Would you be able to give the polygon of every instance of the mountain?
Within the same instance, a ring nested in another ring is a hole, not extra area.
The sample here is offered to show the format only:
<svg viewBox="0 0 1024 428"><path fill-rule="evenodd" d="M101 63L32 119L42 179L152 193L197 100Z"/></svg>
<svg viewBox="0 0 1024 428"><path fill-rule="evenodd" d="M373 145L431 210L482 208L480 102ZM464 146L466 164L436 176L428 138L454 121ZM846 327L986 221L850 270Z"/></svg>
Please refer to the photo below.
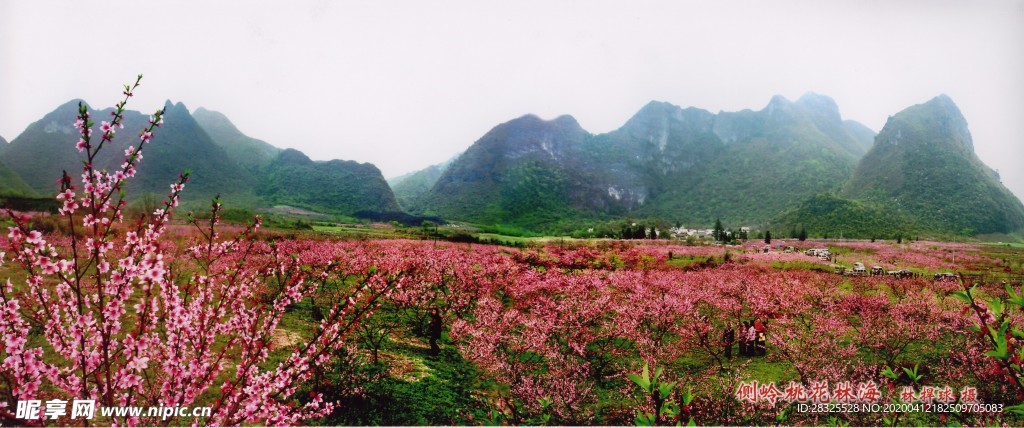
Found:
<svg viewBox="0 0 1024 428"><path fill-rule="evenodd" d="M961 234L1007 233L1024 228L1024 205L1001 184L995 171L983 164L974 152L973 141L965 119L956 105L948 96L941 95L923 104L912 106L890 117L876 138L873 147L864 157L843 189L842 196L885 206L914 219L916 229L930 231L949 231Z"/></svg>
<svg viewBox="0 0 1024 428"><path fill-rule="evenodd" d="M251 180L239 166L218 146L211 141L209 137L192 118L185 106L168 101L165 105L164 125L155 133L155 137L143 150L144 157L138 169L138 174L127 186L127 191L156 194L159 198L168 193L169 187L184 170L192 171L192 179L183 195L185 201L205 200L217 193L231 194L231 198L244 198L252 192ZM64 104L31 125L8 145L0 156L0 160L21 177L35 192L45 195L57 193L57 179L64 170L76 178L80 175L83 154L74 147L79 134L73 126L80 100L73 100ZM96 168L113 170L119 167L124 157L123 151L129 145L138 146L138 133L148 122L148 115L129 110L124 112L124 128L119 131L109 146L103 149L94 161ZM90 116L97 122L110 117L111 109L97 111L89 107Z"/></svg>
<svg viewBox="0 0 1024 428"><path fill-rule="evenodd" d="M228 156L248 173L252 182L259 184L255 206L287 205L323 213L350 215L358 211L399 211L399 207L379 170L374 165L338 160L323 162L313 161L301 152L293 149L282 149L244 134L223 114L200 107L193 114L196 121L218 146L224 149Z"/></svg>
<svg viewBox="0 0 1024 428"><path fill-rule="evenodd" d="M193 118L210 137L213 142L225 150L230 157L241 166L252 173L256 173L272 161L283 150L268 143L245 135L223 114L200 107L192 113Z"/></svg>
<svg viewBox="0 0 1024 428"><path fill-rule="evenodd" d="M710 224L720 218L728 224L760 224L810 196L837 188L852 172L858 158L858 138L848 132L833 99L809 92L794 103L781 96L774 96L766 107L758 111L720 112L716 115L703 114L702 124L690 120L692 132L679 134L675 145L667 144L662 157L662 170L650 202L637 211L639 215L657 217L693 224ZM664 165L676 165L675 170Z"/></svg>
<svg viewBox="0 0 1024 428"><path fill-rule="evenodd" d="M591 156L590 164L604 171L603 185L616 200L621 202L624 209L631 211L646 207L650 210L671 209L661 205L669 200L666 196L662 202L656 200L675 190L678 178L693 176L706 165L721 156L726 150L726 143L714 133L717 116L707 111L691 107L686 109L664 102L652 101L643 107L620 128L609 133L595 136L589 152Z"/></svg>
<svg viewBox="0 0 1024 428"><path fill-rule="evenodd" d="M867 203L830 193L822 193L806 199L771 222L775 231L795 230L800 227L815 237L837 237L861 239L878 238L890 239L899 236L911 236L910 232L921 232L914 227L914 219L886 205Z"/></svg>
<svg viewBox="0 0 1024 428"><path fill-rule="evenodd" d="M35 193L30 186L26 183L11 169L6 165L0 162L0 196L33 196Z"/></svg>
<svg viewBox="0 0 1024 428"><path fill-rule="evenodd" d="M448 160L439 164L431 165L426 168L400 176L391 178L387 180L388 184L391 188L399 204L402 208L407 210L414 209L423 204L418 199L429 191L448 168L459 156L456 156Z"/></svg>
<svg viewBox="0 0 1024 428"><path fill-rule="evenodd" d="M183 103L172 104L169 100L164 107L164 124L155 134L154 143L149 147L139 173L128 186L159 194L166 194L169 183L168 178L173 179L180 171L191 170L191 178L182 200L199 200L204 202L214 195L221 194L225 203L234 204L250 203L253 193L253 176L236 162L222 147L215 143L191 115ZM126 113L125 130L141 129L144 123L142 114L131 114L137 125L130 124Z"/></svg>
<svg viewBox="0 0 1024 428"><path fill-rule="evenodd" d="M884 237L922 233L926 235L1008 233L1024 230L1024 205L999 182L998 174L978 160L964 117L950 98L941 96L893 115L878 134L856 122L843 119L833 99L809 92L794 101L775 95L763 109L718 113L656 101L646 104L616 131L593 135L568 114L548 121L529 114L495 126L455 159L391 180L392 189L375 166L351 161L314 161L298 150L282 149L243 134L225 115L199 107L193 114L181 103L165 103L165 123L147 147L137 177L128 184L129 193L164 195L180 171L193 171L182 202L194 205L220 193L229 207L253 208L283 205L337 215L371 214L407 210L413 213L487 225L501 224L537 231L577 231L608 220L653 218L705 227L720 218L728 227L804 226L814 236ZM80 100L72 100L35 122L8 144L0 138L0 196L54 195L61 170L79 176L82 154L73 147L79 136L73 126ZM149 115L126 110L124 128L94 162L98 168L115 169L122 163L124 147L138 144L137 132L147 124ZM109 118L111 110L89 110L96 122Z"/></svg>
<svg viewBox="0 0 1024 428"><path fill-rule="evenodd" d="M858 122L850 120L842 121L838 106L832 98L811 92L800 97L795 104L801 108L802 112L815 128L823 133L856 158L862 157L870 148L875 133Z"/></svg>
<svg viewBox="0 0 1024 428"><path fill-rule="evenodd" d="M854 152L858 154L858 157L863 157L871 147L873 144L876 133L866 126L858 122L851 120L844 120L843 125L847 131L854 139L854 145L851 147Z"/></svg>
<svg viewBox="0 0 1024 428"><path fill-rule="evenodd" d="M602 204L613 200L587 175L583 144L591 137L571 116L563 116L547 122L533 115L526 116L498 125L470 147L442 174L428 194L424 196L424 213L448 218L484 223L512 223L535 227L552 224L581 211L587 211L597 201Z"/></svg>
<svg viewBox="0 0 1024 428"><path fill-rule="evenodd" d="M596 136L585 131L568 115L548 122L529 115L497 126L470 147L439 179L424 199L423 212L454 219L485 223L508 223L527 227L578 226L581 221L624 216L655 217L688 223L710 224L718 217L731 224L756 224L770 219L815 194L836 190L850 176L860 156L866 151L865 135L872 132L862 125L842 119L832 98L810 93L793 102L776 95L763 110L713 113L693 107L684 109L666 102L649 102L618 130Z"/></svg>
<svg viewBox="0 0 1024 428"><path fill-rule="evenodd" d="M0 161L0 196L22 196L31 195L35 192L12 170ZM3 137L0 137L0 154L4 151L9 144Z"/></svg>
<svg viewBox="0 0 1024 428"><path fill-rule="evenodd" d="M243 134L222 114L199 107L193 116L183 104L168 101L164 107L164 123L143 151L144 156L135 178L129 181L126 190L136 194L154 194L159 198L168 193L170 184L185 170L191 170L191 179L183 195L183 204L204 205L214 195L221 194L226 207L254 208L285 204L326 213L351 214L358 211L397 211L399 207L379 170L374 165L342 161L314 162L299 151L281 149ZM10 144L0 144L0 194L23 195L57 193L56 181L64 169L77 178L80 174L83 154L74 147L79 134L73 126L80 100L71 100L32 124ZM94 161L96 167L114 170L120 166L126 146L138 144L137 134L148 122L149 116L135 111L124 111L124 127ZM98 111L88 107L91 117L97 122L109 118L112 109Z"/></svg>
<svg viewBox="0 0 1024 428"><path fill-rule="evenodd" d="M4 164L0 164L0 196L29 196L35 193L30 186L26 183L12 170Z"/></svg>
<svg viewBox="0 0 1024 428"><path fill-rule="evenodd" d="M313 210L319 212L350 215L358 211L400 211L399 205L378 168L372 164L338 160L326 161L313 161L301 152L293 149L284 149L263 169L259 194L267 205L288 205Z"/></svg>
<svg viewBox="0 0 1024 428"><path fill-rule="evenodd" d="M2 150L0 161L16 173L36 192L43 194L55 194L57 190L57 181L61 175L61 171L70 169L69 173L78 173L81 169L81 163L77 156L77 151L74 146L78 136L72 125L78 113L77 106L80 100L73 100L64 104L31 125Z"/></svg>

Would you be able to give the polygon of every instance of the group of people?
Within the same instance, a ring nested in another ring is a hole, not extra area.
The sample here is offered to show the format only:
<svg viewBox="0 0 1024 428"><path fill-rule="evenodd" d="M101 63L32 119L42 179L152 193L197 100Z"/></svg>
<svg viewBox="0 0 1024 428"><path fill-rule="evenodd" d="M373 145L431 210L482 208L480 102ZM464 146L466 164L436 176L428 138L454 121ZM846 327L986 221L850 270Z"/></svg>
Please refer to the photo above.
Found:
<svg viewBox="0 0 1024 428"><path fill-rule="evenodd" d="M765 324L758 319L751 321L743 321L741 325L739 341L739 356L743 357L758 356L762 356L766 355L765 335L767 330ZM732 327L728 327L723 334L724 354L726 358L732 358L733 346L736 341L736 332Z"/></svg>

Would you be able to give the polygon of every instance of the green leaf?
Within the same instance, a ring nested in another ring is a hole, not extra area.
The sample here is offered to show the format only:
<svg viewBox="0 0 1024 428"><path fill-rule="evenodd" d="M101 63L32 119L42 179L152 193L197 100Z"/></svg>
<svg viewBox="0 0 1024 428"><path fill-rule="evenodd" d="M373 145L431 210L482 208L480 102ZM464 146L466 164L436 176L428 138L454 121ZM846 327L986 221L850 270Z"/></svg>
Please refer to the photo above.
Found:
<svg viewBox="0 0 1024 428"><path fill-rule="evenodd" d="M638 385L643 389L648 392L650 391L650 382L642 377L631 373L627 375L632 381Z"/></svg>
<svg viewBox="0 0 1024 428"><path fill-rule="evenodd" d="M689 405L692 401L694 397L693 392L692 394L692 389L688 389L687 391L683 393L682 397L683 405Z"/></svg>
<svg viewBox="0 0 1024 428"><path fill-rule="evenodd" d="M915 365L913 369L903 368L903 370L913 382L919 381L923 376L918 375L919 363Z"/></svg>
<svg viewBox="0 0 1024 428"><path fill-rule="evenodd" d="M1001 299L992 298L989 303L989 307L993 314L1001 314L1003 311L1003 305Z"/></svg>
<svg viewBox="0 0 1024 428"><path fill-rule="evenodd" d="M547 397L543 397L538 399L538 404L542 407L540 408L545 408L545 409L551 406L551 400Z"/></svg>
<svg viewBox="0 0 1024 428"><path fill-rule="evenodd" d="M639 412L634 421L634 425L639 426L654 426L655 418L653 414L644 412Z"/></svg>
<svg viewBox="0 0 1024 428"><path fill-rule="evenodd" d="M1006 285L1005 283L1005 288L1007 292L1011 299L1020 296L1017 296L1012 287L1008 282Z"/></svg>
<svg viewBox="0 0 1024 428"><path fill-rule="evenodd" d="M1006 331L1008 327L1008 323L1004 322L999 331L993 338L996 344L996 349L988 352L984 355L1006 360L1009 356L1007 346Z"/></svg>
<svg viewBox="0 0 1024 428"><path fill-rule="evenodd" d="M951 293L952 296L969 304L971 303L971 300L967 293L963 291L958 291Z"/></svg>
<svg viewBox="0 0 1024 428"><path fill-rule="evenodd" d="M1005 344L1000 346L995 350L988 352L984 355L1000 359L1006 359L1007 357L1005 348Z"/></svg>
<svg viewBox="0 0 1024 428"><path fill-rule="evenodd" d="M1012 333L1013 337L1020 339L1024 338L1024 331L1021 330L1015 327L1012 329Z"/></svg>
<svg viewBox="0 0 1024 428"><path fill-rule="evenodd" d="M788 406L784 408L783 408L776 417L776 423L779 424L783 424L781 423L788 419L789 413L791 409L792 408Z"/></svg>
<svg viewBox="0 0 1024 428"><path fill-rule="evenodd" d="M501 426L504 418L503 414L496 410L492 409L489 416L487 420L483 421L483 424L489 426Z"/></svg>
<svg viewBox="0 0 1024 428"><path fill-rule="evenodd" d="M670 383L665 383L659 384L659 391L661 395L661 397L669 397L673 388L675 384L674 382L668 382Z"/></svg>

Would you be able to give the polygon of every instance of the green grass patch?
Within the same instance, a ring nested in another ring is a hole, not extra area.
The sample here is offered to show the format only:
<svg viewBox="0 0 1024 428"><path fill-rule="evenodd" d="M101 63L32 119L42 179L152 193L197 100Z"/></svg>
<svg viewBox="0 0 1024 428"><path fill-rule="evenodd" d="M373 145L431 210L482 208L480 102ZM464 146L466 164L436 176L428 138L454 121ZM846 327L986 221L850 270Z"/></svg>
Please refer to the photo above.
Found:
<svg viewBox="0 0 1024 428"><path fill-rule="evenodd" d="M711 257L692 255L673 255L672 259L666 261L666 264L671 267L685 270L690 269L696 269L706 267L713 267L723 263L723 257Z"/></svg>
<svg viewBox="0 0 1024 428"><path fill-rule="evenodd" d="M779 261L777 262L772 262L771 266L775 269L784 271L793 270L802 270L826 272L833 273L833 269L831 266L819 263L808 261Z"/></svg>
<svg viewBox="0 0 1024 428"><path fill-rule="evenodd" d="M316 232L342 238L376 238L389 239L409 237L411 235L403 230L389 227L375 227L359 225L325 225L315 224L310 227Z"/></svg>

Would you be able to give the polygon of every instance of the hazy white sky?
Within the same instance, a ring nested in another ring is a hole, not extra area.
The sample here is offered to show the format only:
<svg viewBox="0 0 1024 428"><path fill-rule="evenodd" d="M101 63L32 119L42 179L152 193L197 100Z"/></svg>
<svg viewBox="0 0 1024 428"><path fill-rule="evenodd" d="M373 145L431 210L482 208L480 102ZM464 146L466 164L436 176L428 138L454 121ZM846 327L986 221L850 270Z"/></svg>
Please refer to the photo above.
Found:
<svg viewBox="0 0 1024 428"><path fill-rule="evenodd" d="M775 93L794 100L808 90L834 97L843 115L879 130L889 115L943 93L952 97L967 118L980 159L1000 172L1007 187L1024 198L1024 0L984 1L745 1L741 2L577 1L144 1L68 1L0 0L0 135L11 141L30 123L72 98L83 98L98 108L115 103L121 85L140 73L147 75L130 108L150 112L168 99L223 112L245 133L282 147L298 148L315 159L341 158L374 163L389 177L438 163L463 150L495 125L530 112L548 118L569 113L594 134L614 130L651 99L721 111L762 108Z"/></svg>

